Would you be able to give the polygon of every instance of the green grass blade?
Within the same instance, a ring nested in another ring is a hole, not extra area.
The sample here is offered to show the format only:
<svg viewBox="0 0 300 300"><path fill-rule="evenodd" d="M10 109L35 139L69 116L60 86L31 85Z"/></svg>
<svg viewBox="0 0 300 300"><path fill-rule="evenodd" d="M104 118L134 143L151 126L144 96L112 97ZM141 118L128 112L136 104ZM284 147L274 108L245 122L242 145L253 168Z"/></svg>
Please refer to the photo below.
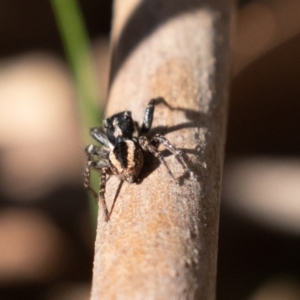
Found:
<svg viewBox="0 0 300 300"><path fill-rule="evenodd" d="M77 89L77 93L79 102L79 109L82 123L84 130L84 139L86 145L91 141L88 134L88 129L100 123L100 114L97 102L96 82L91 53L89 40L80 8L78 2L75 0L50 0L64 48L68 59L72 69ZM91 210L93 219L96 220L97 210L96 206L93 200L91 200ZM97 182L97 178L92 175L92 185L96 187Z"/></svg>

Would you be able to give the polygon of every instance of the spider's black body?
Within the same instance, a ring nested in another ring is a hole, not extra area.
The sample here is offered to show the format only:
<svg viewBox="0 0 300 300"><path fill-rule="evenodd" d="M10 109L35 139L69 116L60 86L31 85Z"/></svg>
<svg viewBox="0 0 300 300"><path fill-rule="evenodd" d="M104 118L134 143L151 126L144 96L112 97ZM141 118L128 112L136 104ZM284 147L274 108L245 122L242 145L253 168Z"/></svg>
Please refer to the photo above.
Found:
<svg viewBox="0 0 300 300"><path fill-rule="evenodd" d="M157 149L155 145L161 143L165 145L176 157L187 171L192 174L184 160L182 152L174 147L166 138L161 135L157 134L149 140L146 135L151 128L155 105L164 101L161 97L150 101L145 111L143 124L140 130L137 123L133 121L130 111L125 111L114 115L104 121L104 127L105 133L101 132L99 128L92 128L90 133L93 138L103 146L101 147L90 145L86 147L86 152L88 157L88 161L85 173L85 186L94 196L96 200L99 196L90 186L90 170L95 168L100 174L100 180L99 199L102 204L104 211L106 220L108 220L109 216L105 200L105 194L106 176L109 174L117 175L120 179L131 183L136 182L144 164L144 151L148 151L160 160L165 166L170 176L177 182L167 165L162 155Z"/></svg>

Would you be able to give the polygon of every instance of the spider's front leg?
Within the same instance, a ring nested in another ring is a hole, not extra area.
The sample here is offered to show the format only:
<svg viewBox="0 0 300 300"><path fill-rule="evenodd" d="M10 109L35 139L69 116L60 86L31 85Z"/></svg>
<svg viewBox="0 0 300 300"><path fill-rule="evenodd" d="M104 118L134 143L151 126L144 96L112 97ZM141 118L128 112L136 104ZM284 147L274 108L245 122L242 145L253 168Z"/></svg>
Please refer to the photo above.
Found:
<svg viewBox="0 0 300 300"><path fill-rule="evenodd" d="M105 222L109 220L109 214L106 203L105 199L106 177L109 172L110 174L109 161L106 159L107 155L107 151L102 148L92 145L90 145L85 149L88 157L88 160L84 175L84 186L92 195L97 203L100 202L102 206L105 218ZM91 186L90 184L91 170L93 169L98 171L100 176L99 191L99 197L98 195ZM96 158L96 161L93 160Z"/></svg>
<svg viewBox="0 0 300 300"><path fill-rule="evenodd" d="M98 142L103 146L108 149L109 147L108 139L106 135L102 132L101 132L100 128L96 127L90 129L90 135ZM94 145L89 145L92 146ZM96 147L95 145L94 147ZM98 146L97 148L99 148Z"/></svg>
<svg viewBox="0 0 300 300"><path fill-rule="evenodd" d="M161 103L162 103L171 109L172 109L162 97L158 97L150 100L145 111L144 116L143 122L140 133L142 135L148 133L151 128L153 120L154 110L155 110L155 106Z"/></svg>

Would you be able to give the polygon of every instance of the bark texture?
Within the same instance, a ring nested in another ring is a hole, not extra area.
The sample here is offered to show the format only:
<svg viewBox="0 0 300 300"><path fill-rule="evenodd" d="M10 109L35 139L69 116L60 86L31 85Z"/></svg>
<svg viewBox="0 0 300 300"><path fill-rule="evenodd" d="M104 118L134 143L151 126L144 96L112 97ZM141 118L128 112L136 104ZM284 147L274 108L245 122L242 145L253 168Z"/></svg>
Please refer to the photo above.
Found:
<svg viewBox="0 0 300 300"><path fill-rule="evenodd" d="M148 0L116 0L114 6L114 15L112 39L112 65L107 116L125 110L131 110L135 120L142 122L144 110L149 100L160 95L174 109L161 105L156 108L151 134L158 132L162 133L177 147L183 150L190 166L197 176L197 179L190 179L174 157L166 153L166 160L172 171L179 180L181 185L176 185L169 177L164 166L159 164L151 155L147 155L140 182L136 184L122 183L114 175L107 183L106 200L111 211L110 222L105 222L99 205L99 210L92 291L91 299L215 299L218 230L221 178L224 150L229 74L229 34L231 10L231 2L226 0L205 1L189 0L182 1Z"/></svg>

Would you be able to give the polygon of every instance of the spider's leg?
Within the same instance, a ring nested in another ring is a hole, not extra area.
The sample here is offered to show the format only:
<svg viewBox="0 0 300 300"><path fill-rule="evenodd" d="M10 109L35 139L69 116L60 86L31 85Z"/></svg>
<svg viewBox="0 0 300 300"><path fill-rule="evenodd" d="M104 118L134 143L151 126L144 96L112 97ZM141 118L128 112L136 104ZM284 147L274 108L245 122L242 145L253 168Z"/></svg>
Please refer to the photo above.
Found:
<svg viewBox="0 0 300 300"><path fill-rule="evenodd" d="M103 147L99 147L91 144L92 145L88 145L85 149L86 155L87 155L89 160L94 161L93 159L94 156L96 159L95 161L99 161L103 159L107 159L109 153L107 149Z"/></svg>
<svg viewBox="0 0 300 300"><path fill-rule="evenodd" d="M178 180L176 179L170 170L162 154L157 150L155 146L152 145L149 141L146 136L142 136L139 138L139 142L141 146L145 151L149 151L152 155L159 159L159 160L165 167L170 177L178 184L179 184Z"/></svg>
<svg viewBox="0 0 300 300"><path fill-rule="evenodd" d="M84 186L91 194L94 198L95 202L99 201L98 200L98 196L97 194L91 186L90 184L91 170L92 169L96 168L96 163L90 160L88 160L87 165L85 169L84 176Z"/></svg>
<svg viewBox="0 0 300 300"><path fill-rule="evenodd" d="M140 132L141 135L143 135L150 131L152 125L155 106L161 103L163 103L167 106L169 107L169 106L164 99L165 98L159 97L158 98L154 98L150 100L146 108L142 125Z"/></svg>
<svg viewBox="0 0 300 300"><path fill-rule="evenodd" d="M155 99L152 99L148 104L148 105L145 110L143 122L141 127L140 134L143 135L147 133L151 128L153 120L154 111L155 107Z"/></svg>
<svg viewBox="0 0 300 300"><path fill-rule="evenodd" d="M151 142L163 144L176 158L180 163L183 167L186 172L191 176L189 177L194 177L194 173L191 171L186 162L184 158L183 152L175 147L175 146L168 141L168 139L163 136L159 134L156 134L151 140Z"/></svg>
<svg viewBox="0 0 300 300"><path fill-rule="evenodd" d="M109 217L109 213L107 207L105 199L106 176L109 172L109 168L103 166L99 168L98 164L92 161L88 161L87 166L85 170L84 177L85 177L84 182L84 186L92 195L97 203L100 202L102 206L105 218L105 221L108 221ZM99 198L98 195L91 186L90 183L90 179L91 169L93 169L97 170L100 174L99 193Z"/></svg>
<svg viewBox="0 0 300 300"><path fill-rule="evenodd" d="M107 173L109 172L109 168L105 167L100 169L100 176L99 193L99 200L101 203L103 210L105 218L105 221L108 221L109 219L109 214L105 199L106 178Z"/></svg>
<svg viewBox="0 0 300 300"><path fill-rule="evenodd" d="M85 177L84 181L84 185L87 190L91 193L94 198L96 202L100 202L102 206L104 213L106 222L109 218L109 215L105 199L106 176L109 172L109 168L110 166L109 161L105 158L107 158L107 152L105 149L92 145L88 145L85 150L88 156L88 162L85 170L84 177ZM99 196L93 189L90 184L91 170L92 168L98 171L100 175L99 192ZM96 161L92 160L96 158Z"/></svg>
<svg viewBox="0 0 300 300"><path fill-rule="evenodd" d="M102 132L101 132L100 128L96 127L90 129L90 135L98 142L103 146L107 148L109 148L109 144L107 136Z"/></svg>
<svg viewBox="0 0 300 300"><path fill-rule="evenodd" d="M150 131L152 125L155 106L159 104L163 104L171 110L175 109L167 103L163 97L158 97L150 100L145 111L142 126L140 131L140 135L144 135Z"/></svg>

